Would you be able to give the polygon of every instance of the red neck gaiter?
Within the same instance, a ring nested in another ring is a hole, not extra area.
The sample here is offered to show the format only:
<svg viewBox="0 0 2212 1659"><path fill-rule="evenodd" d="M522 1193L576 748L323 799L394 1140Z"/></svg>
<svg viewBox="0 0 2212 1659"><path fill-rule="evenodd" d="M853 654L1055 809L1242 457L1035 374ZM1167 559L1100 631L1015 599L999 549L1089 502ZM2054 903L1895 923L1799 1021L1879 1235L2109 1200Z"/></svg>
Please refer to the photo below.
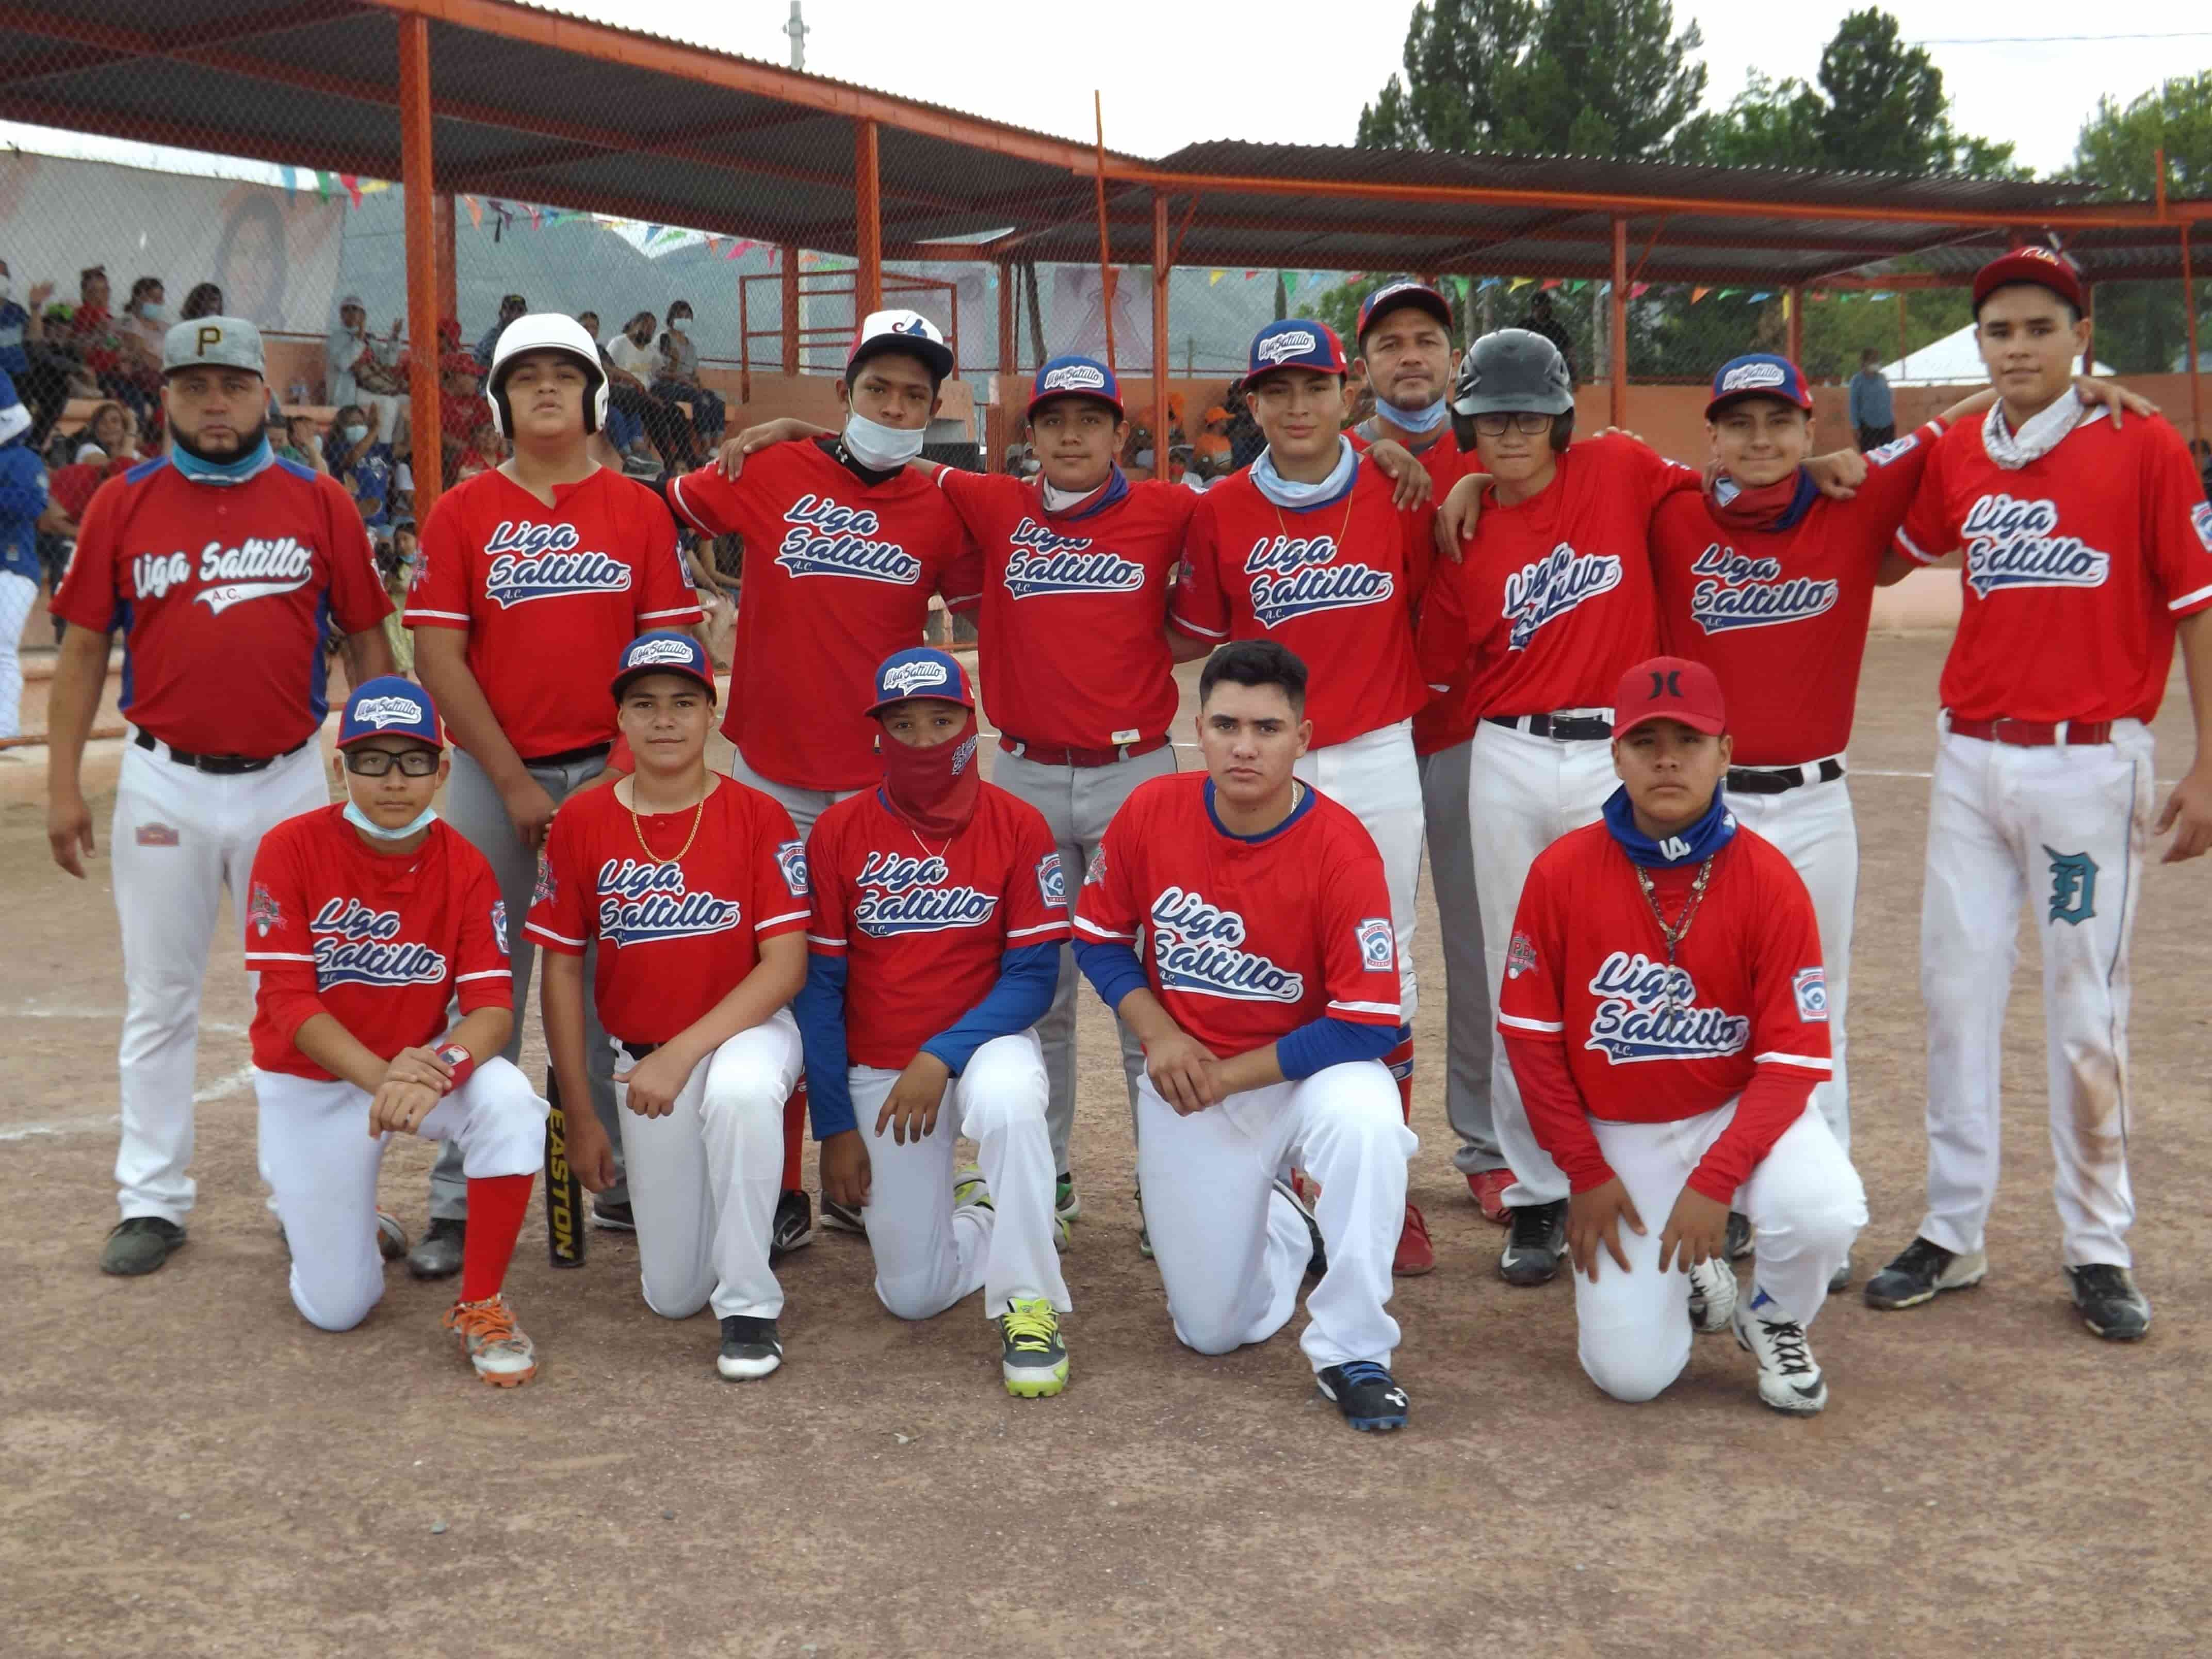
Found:
<svg viewBox="0 0 2212 1659"><path fill-rule="evenodd" d="M961 734L951 740L926 748L913 747L884 732L879 741L884 797L892 811L925 836L950 837L966 827L975 811L981 783L975 719L971 710Z"/></svg>
<svg viewBox="0 0 2212 1659"><path fill-rule="evenodd" d="M1764 486L1744 486L1724 473L1709 468L1705 493L1709 512L1717 521L1736 531L1779 532L1795 526L1819 495L1811 477L1802 466L1785 477Z"/></svg>

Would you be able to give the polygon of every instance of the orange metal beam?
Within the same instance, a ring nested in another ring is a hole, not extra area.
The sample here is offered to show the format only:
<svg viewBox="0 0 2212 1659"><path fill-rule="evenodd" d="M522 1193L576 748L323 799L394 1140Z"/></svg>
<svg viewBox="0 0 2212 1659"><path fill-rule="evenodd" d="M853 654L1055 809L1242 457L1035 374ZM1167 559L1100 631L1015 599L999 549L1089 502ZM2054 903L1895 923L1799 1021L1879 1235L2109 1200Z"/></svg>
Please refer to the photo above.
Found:
<svg viewBox="0 0 2212 1659"><path fill-rule="evenodd" d="M416 511L420 522L441 490L442 475L437 243L431 102L431 76L428 23L421 18L400 18L398 33L403 160L402 181L410 349L410 465L416 485Z"/></svg>
<svg viewBox="0 0 2212 1659"><path fill-rule="evenodd" d="M2198 306L2194 285L2189 227L2184 227L2180 239L2180 252L2188 356L2187 364L2191 405L2191 438L2196 439L2203 436L2203 421L2202 402L2204 370L2199 348Z"/></svg>
<svg viewBox="0 0 2212 1659"><path fill-rule="evenodd" d="M857 265L854 295L855 324L880 307L882 289L879 176L879 130L875 118L865 117L854 119L854 223Z"/></svg>
<svg viewBox="0 0 2212 1659"><path fill-rule="evenodd" d="M800 248L795 241L781 246L779 264L783 373L794 376L801 373L799 264Z"/></svg>

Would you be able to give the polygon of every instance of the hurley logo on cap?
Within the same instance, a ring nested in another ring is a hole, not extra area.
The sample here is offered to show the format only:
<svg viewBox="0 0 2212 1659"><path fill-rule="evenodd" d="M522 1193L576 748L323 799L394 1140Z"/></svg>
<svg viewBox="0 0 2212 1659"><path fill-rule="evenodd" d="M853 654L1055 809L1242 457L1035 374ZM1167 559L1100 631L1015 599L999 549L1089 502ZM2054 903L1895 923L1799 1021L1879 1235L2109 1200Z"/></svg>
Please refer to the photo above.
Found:
<svg viewBox="0 0 2212 1659"><path fill-rule="evenodd" d="M1044 375L1040 382L1039 390L1045 392L1103 391L1107 385L1103 372L1087 363L1074 363L1054 368Z"/></svg>
<svg viewBox="0 0 2212 1659"><path fill-rule="evenodd" d="M1316 350L1321 343L1315 335L1305 330L1285 331L1257 343L1253 355L1272 365L1279 365L1289 359Z"/></svg>
<svg viewBox="0 0 2212 1659"><path fill-rule="evenodd" d="M419 703L405 696L386 696L365 697L356 704L351 713L355 724L374 726L380 730L388 726L419 724L425 719L424 711Z"/></svg>
<svg viewBox="0 0 2212 1659"><path fill-rule="evenodd" d="M944 664L927 659L921 659L895 665L884 672L881 688L888 696L902 697L909 696L921 687L940 687L949 684L950 676Z"/></svg>

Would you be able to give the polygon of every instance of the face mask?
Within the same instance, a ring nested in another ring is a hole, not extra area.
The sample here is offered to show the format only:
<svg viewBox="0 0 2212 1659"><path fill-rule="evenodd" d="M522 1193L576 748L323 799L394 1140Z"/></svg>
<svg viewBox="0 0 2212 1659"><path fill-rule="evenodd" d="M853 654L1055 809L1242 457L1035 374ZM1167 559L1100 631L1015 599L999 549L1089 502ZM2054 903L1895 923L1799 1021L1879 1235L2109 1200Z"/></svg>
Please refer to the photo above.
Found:
<svg viewBox="0 0 2212 1659"><path fill-rule="evenodd" d="M901 429L882 425L854 410L850 411L842 434L846 450L862 465L876 471L892 471L920 457L927 434L925 428Z"/></svg>
<svg viewBox="0 0 2212 1659"><path fill-rule="evenodd" d="M669 325L672 331L678 334L687 334L690 318L671 318Z"/></svg>
<svg viewBox="0 0 2212 1659"><path fill-rule="evenodd" d="M356 423L347 425L342 428L342 434L349 445L358 445L368 435L368 429L366 425Z"/></svg>
<svg viewBox="0 0 2212 1659"><path fill-rule="evenodd" d="M401 828L388 829L379 824L367 816L355 802L349 799L343 811L343 818L363 833L377 840L390 842L404 841L422 832L435 821L437 815L433 807L426 805L415 819Z"/></svg>
<svg viewBox="0 0 2212 1659"><path fill-rule="evenodd" d="M1447 401L1441 397L1430 405L1420 409L1405 409L1392 404L1378 396L1376 399L1376 412L1384 419L1405 431L1416 434L1427 434L1443 426L1449 418L1449 411Z"/></svg>
<svg viewBox="0 0 2212 1659"><path fill-rule="evenodd" d="M909 746L884 732L879 740L884 792L894 811L923 836L950 836L967 826L980 795L981 778L977 729L973 712L969 710L963 732L956 738L926 748Z"/></svg>
<svg viewBox="0 0 2212 1659"><path fill-rule="evenodd" d="M166 305L162 302L150 302L142 307L140 313L143 320L153 325L167 322L167 315Z"/></svg>

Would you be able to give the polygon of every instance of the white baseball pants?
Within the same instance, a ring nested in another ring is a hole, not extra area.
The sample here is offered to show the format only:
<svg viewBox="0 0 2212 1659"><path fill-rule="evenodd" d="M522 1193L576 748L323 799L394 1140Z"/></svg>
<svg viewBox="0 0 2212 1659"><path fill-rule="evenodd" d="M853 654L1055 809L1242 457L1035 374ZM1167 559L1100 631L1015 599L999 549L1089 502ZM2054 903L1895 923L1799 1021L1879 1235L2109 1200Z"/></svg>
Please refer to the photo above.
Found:
<svg viewBox="0 0 2212 1659"><path fill-rule="evenodd" d="M241 915L259 838L279 822L329 803L319 744L313 741L258 772L216 776L169 760L165 744L150 750L137 746L134 727L121 764L109 842L124 961L125 1010L118 1049L121 1137L115 1167L121 1218L155 1216L183 1225L193 1205L197 1188L187 1173L193 1148L197 1039L203 988L222 891L229 889L234 914Z"/></svg>
<svg viewBox="0 0 2212 1659"><path fill-rule="evenodd" d="M1773 843L1789 860L1806 885L1813 902L1823 956L1827 997L1827 1020L1833 1065L1832 1077L1817 1086L1814 1098L1839 1144L1848 1154L1850 1143L1846 1060L1847 997L1859 860L1858 838L1845 776L1830 781L1808 783L1776 795L1729 792L1726 803L1740 823Z"/></svg>
<svg viewBox="0 0 2212 1659"><path fill-rule="evenodd" d="M1176 770L1172 745L1100 768L1043 764L1000 750L992 757L991 781L1043 813L1056 845L1071 911L1112 817L1139 782ZM1070 947L1062 947L1054 1002L1035 1027L1042 1047L1050 1092L1048 1111L1055 1170L1067 1172L1076 1099L1075 1026L1078 995L1082 979ZM1115 1019L1133 1127L1137 1080L1145 1069L1142 1042Z"/></svg>
<svg viewBox="0 0 2212 1659"><path fill-rule="evenodd" d="M1401 1330L1384 1310L1393 1293L1392 1261L1404 1220L1407 1164L1419 1142L1404 1123L1395 1083L1380 1061L1358 1061L1331 1066L1302 1079L1239 1093L1196 1114L1180 1116L1146 1077L1139 1085L1138 1166L1145 1218L1178 1340L1200 1352L1217 1354L1269 1339L1291 1318L1312 1252L1310 1231L1293 1203L1272 1185L1279 1170L1293 1161L1320 1184L1316 1212L1328 1266L1306 1301L1310 1321L1299 1342L1316 1370L1358 1359L1389 1364Z"/></svg>
<svg viewBox="0 0 2212 1659"><path fill-rule="evenodd" d="M1929 1209L1919 1234L1953 1252L1980 1252L1999 1175L2000 1064L2004 1014L2017 956L2018 915L2025 900L2041 936L2049 1114L2065 1265L2132 1265L2126 1237L2136 1212L2127 1166L2130 1094L2126 1031L2130 992L2129 951L2154 801L2153 737L2140 721L2125 720L2106 744L2026 748L1942 733L1935 763L1922 920L1921 990L1928 1012Z"/></svg>
<svg viewBox="0 0 2212 1659"><path fill-rule="evenodd" d="M934 1131L902 1146L875 1121L900 1073L857 1066L849 1070L850 1098L871 1158L871 1198L861 1212L876 1267L875 1291L886 1309L902 1320L930 1319L981 1288L986 1317L1003 1316L1014 1297L1045 1297L1063 1315L1072 1310L1054 1241L1055 1176L1046 1115L1048 1086L1039 1040L1033 1030L984 1042L959 1076L949 1082ZM956 1141L963 1135L975 1142L993 1207L953 1205Z"/></svg>
<svg viewBox="0 0 2212 1659"><path fill-rule="evenodd" d="M23 684L20 655L21 637L39 592L37 581L13 571L0 571L0 738L21 735L21 699Z"/></svg>
<svg viewBox="0 0 2212 1659"><path fill-rule="evenodd" d="M1459 1143L1454 1152L1455 1167L1469 1176L1506 1167L1498 1140L1492 1108L1492 1079L1498 1041L1488 986L1471 822L1472 739L1420 758L1419 764L1424 801L1428 862L1440 924L1447 1030L1446 1113Z"/></svg>
<svg viewBox="0 0 2212 1659"><path fill-rule="evenodd" d="M1618 786L1608 742L1539 737L1484 720L1472 739L1470 799L1475 875L1487 976L1490 1017L1494 1025L1516 914L1534 860L1560 836L1599 819L1607 799ZM1499 1146L1516 1180L1504 1195L1508 1204L1522 1207L1567 1198L1570 1182L1537 1141L1528 1121L1504 1042L1494 1048L1492 1100L1492 1119Z"/></svg>
<svg viewBox="0 0 2212 1659"><path fill-rule="evenodd" d="M1601 1149L1626 1189L1646 1231L1618 1231L1631 1267L1626 1273L1602 1246L1597 1279L1574 1273L1579 1358L1586 1374L1603 1392L1625 1401L1649 1401L1669 1386L1684 1369L1691 1347L1686 1269L1659 1270L1660 1244L1668 1218L1696 1165L1734 1118L1735 1101L1710 1113L1666 1123L1629 1123L1590 1120ZM1868 1218L1861 1180L1819 1111L1808 1109L1780 1137L1736 1193L1732 1207L1748 1216L1757 1249L1755 1282L1788 1317L1808 1328L1826 1301L1827 1284Z"/></svg>
<svg viewBox="0 0 2212 1659"><path fill-rule="evenodd" d="M1413 945L1425 817L1419 773L1413 753L1410 719L1312 750L1295 763L1294 775L1353 813L1375 841L1383 862L1398 953L1401 1022L1410 1027L1418 1005Z"/></svg>
<svg viewBox="0 0 2212 1659"><path fill-rule="evenodd" d="M669 1115L649 1119L629 1109L627 1085L615 1083L645 1302L654 1312L672 1319L687 1318L710 1304L714 1316L775 1318L783 1308L783 1293L769 1265L769 1250L781 1182L784 1103L802 1071L801 1042L793 1015L785 1007L760 1024L734 1035L695 1067ZM617 1071L629 1072L635 1061L617 1042Z"/></svg>
<svg viewBox="0 0 2212 1659"><path fill-rule="evenodd" d="M372 1136L368 1132L369 1094L343 1080L316 1080L255 1069L260 1164L275 1192L278 1215L292 1254L289 1287L295 1307L309 1322L325 1330L348 1330L360 1322L383 1296L383 1266L376 1237L375 1198L378 1176L391 1132ZM518 1068L495 1057L480 1064L465 1084L438 1103L416 1131L420 1138L458 1145L468 1177L477 1178L533 1174L541 1165L548 1108Z"/></svg>

